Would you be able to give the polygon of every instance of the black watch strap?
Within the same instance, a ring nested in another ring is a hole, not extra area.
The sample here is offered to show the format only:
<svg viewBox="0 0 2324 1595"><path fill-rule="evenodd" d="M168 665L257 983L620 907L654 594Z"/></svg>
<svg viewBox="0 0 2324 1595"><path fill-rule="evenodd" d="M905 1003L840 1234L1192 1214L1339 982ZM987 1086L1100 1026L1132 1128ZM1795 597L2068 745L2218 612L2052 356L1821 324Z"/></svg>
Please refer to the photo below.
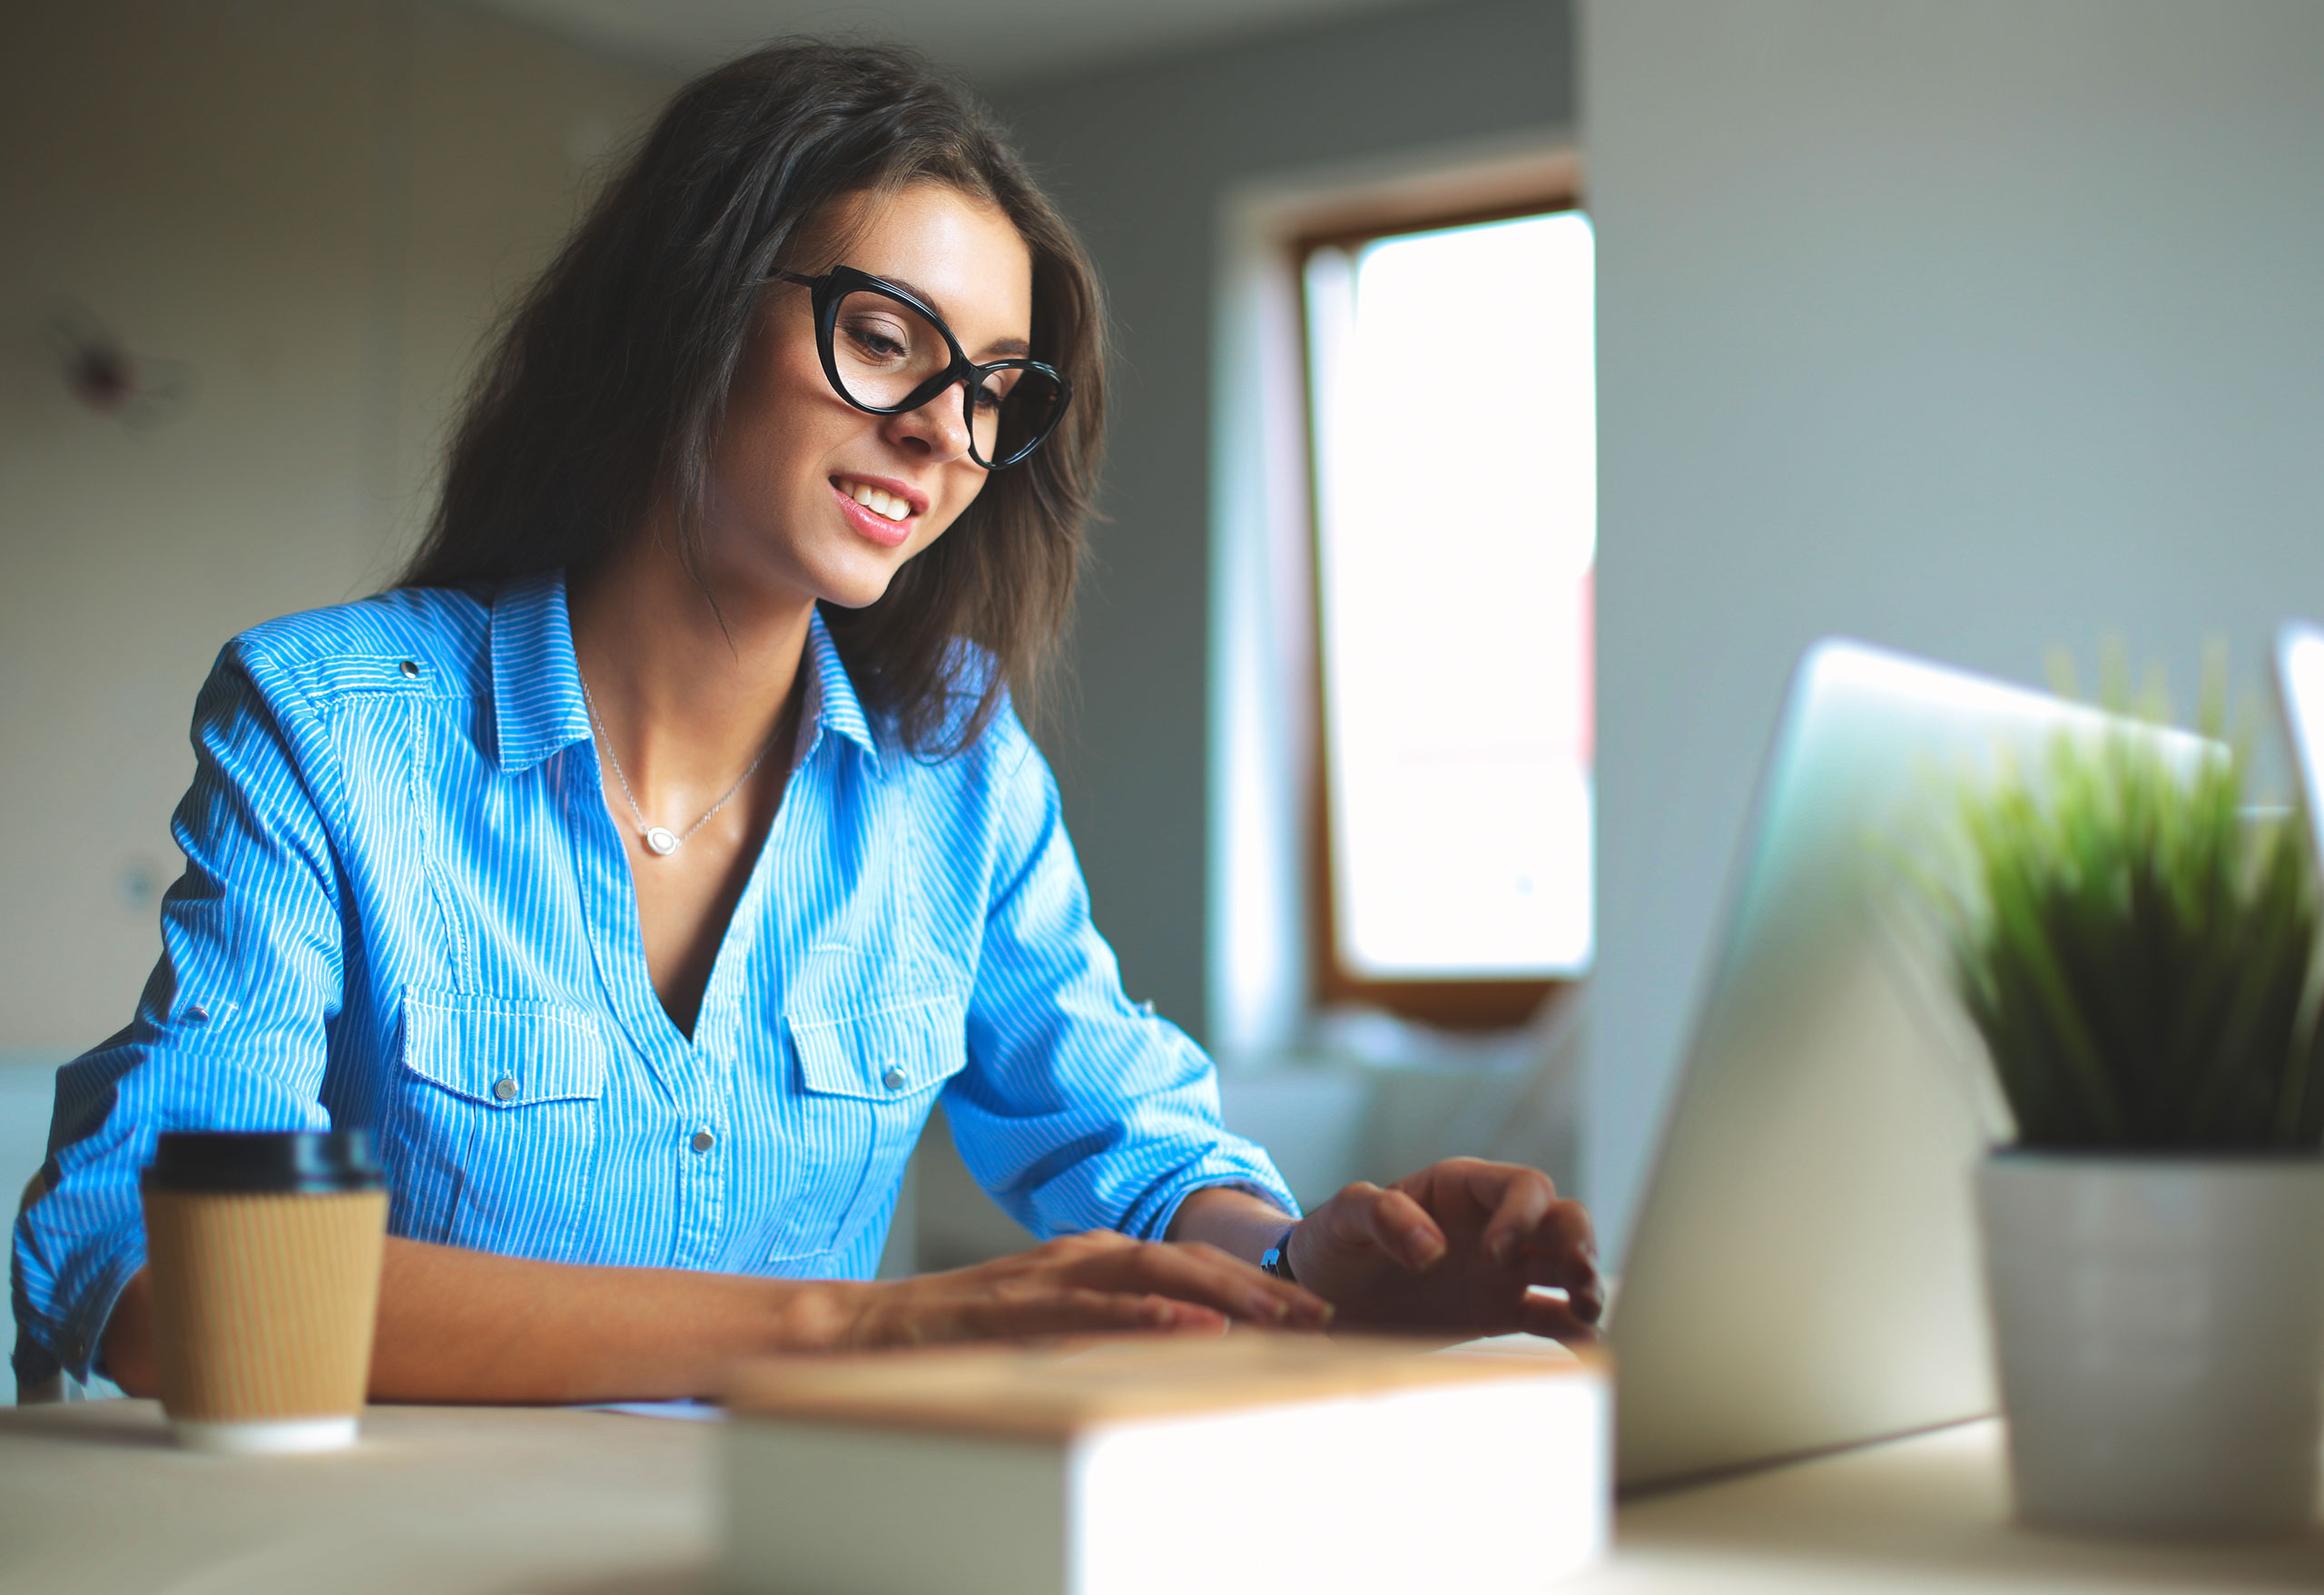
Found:
<svg viewBox="0 0 2324 1595"><path fill-rule="evenodd" d="M1293 1234L1296 1228L1296 1225L1285 1229L1276 1242L1263 1253L1259 1265L1263 1272L1288 1282L1296 1284L1288 1257L1288 1246Z"/></svg>

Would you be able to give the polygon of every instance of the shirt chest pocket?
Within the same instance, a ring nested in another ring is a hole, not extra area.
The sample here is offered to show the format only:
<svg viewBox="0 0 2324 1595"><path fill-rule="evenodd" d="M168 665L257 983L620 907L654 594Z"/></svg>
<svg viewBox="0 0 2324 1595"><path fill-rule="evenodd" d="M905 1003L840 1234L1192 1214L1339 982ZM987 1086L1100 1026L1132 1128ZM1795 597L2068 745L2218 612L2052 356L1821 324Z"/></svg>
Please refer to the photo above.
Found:
<svg viewBox="0 0 2324 1595"><path fill-rule="evenodd" d="M567 1004L416 990L407 994L403 1005L403 1077L396 1110L386 1116L399 1178L399 1203L410 1210L409 1233L462 1246L543 1257L571 1255L587 1212L600 1133L599 1111L607 1077L609 1047L595 1014Z"/></svg>
<svg viewBox="0 0 2324 1595"><path fill-rule="evenodd" d="M799 1147L805 1180L783 1205L769 1252L771 1261L808 1259L853 1242L862 1226L889 1213L909 1157L940 1088L965 1062L965 1010L961 998L938 995L894 1000L866 1011L831 1013L810 1009L787 1015L786 1025L799 1072L800 1099L808 1119Z"/></svg>
<svg viewBox="0 0 2324 1595"><path fill-rule="evenodd" d="M941 996L900 1003L872 1011L832 1017L793 1015L788 1022L800 1063L803 1088L810 1093L885 1103L925 1096L963 1066L965 1008L958 998Z"/></svg>

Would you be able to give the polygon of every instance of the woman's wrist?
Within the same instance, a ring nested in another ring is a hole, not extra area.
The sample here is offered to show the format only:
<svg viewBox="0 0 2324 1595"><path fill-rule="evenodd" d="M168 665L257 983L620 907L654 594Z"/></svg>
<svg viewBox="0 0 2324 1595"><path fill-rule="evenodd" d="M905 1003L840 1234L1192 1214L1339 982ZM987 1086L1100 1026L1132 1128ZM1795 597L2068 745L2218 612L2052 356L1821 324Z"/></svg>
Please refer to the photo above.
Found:
<svg viewBox="0 0 2324 1595"><path fill-rule="evenodd" d="M774 1301L765 1316L770 1336L763 1350L769 1354L812 1354L868 1349L881 1343L876 1310L885 1294L893 1291L892 1283L837 1280L783 1280L762 1282L773 1290Z"/></svg>
<svg viewBox="0 0 2324 1595"><path fill-rule="evenodd" d="M1168 1240L1208 1244L1252 1264L1257 1265L1267 1249L1281 1241L1287 1225L1296 1226L1297 1219L1275 1204L1240 1186L1220 1186L1198 1188L1185 1196L1167 1230Z"/></svg>
<svg viewBox="0 0 2324 1595"><path fill-rule="evenodd" d="M1276 1241L1263 1253L1259 1260L1259 1266L1269 1275L1293 1284L1299 1283L1291 1259L1290 1250L1293 1238L1300 1227L1299 1221L1295 1221L1284 1228Z"/></svg>

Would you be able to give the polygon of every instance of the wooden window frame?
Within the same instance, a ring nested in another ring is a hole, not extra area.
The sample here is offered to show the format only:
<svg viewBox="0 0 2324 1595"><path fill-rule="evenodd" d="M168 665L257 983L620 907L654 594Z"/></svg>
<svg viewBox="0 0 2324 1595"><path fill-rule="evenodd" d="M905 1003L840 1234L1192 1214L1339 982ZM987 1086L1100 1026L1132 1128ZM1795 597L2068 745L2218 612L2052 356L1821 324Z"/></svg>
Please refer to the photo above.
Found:
<svg viewBox="0 0 2324 1595"><path fill-rule="evenodd" d="M1502 1030L1524 1025L1547 1004L1571 1001L1581 983L1576 976L1517 979L1379 980L1353 973L1342 960L1335 909L1325 647L1325 610L1311 320L1306 312L1305 282L1309 260L1322 249L1352 249L1382 240L1585 208L1577 168L1568 161L1545 185L1526 192L1426 209L1391 199L1367 214L1359 207L1343 214L1313 220L1288 241L1289 261L1299 286L1303 433L1306 440L1307 540L1314 612L1308 855L1308 937L1311 984L1318 1008L1370 1008L1444 1029L1459 1031Z"/></svg>

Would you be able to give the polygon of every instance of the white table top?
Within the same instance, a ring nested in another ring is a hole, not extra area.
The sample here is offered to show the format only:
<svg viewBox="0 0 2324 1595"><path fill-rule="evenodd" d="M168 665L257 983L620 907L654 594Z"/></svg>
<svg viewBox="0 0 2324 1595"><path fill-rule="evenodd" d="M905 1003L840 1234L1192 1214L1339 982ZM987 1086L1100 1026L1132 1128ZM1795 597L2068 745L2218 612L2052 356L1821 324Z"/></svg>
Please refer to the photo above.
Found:
<svg viewBox="0 0 2324 1595"><path fill-rule="evenodd" d="M378 1408L366 1414L364 1443L352 1452L314 1458L224 1459L178 1451L152 1403L107 1402L0 1411L0 1594L305 1595L523 1590L528 1595L704 1595L715 1587L715 1424L556 1410ZM1620 1511L1615 1558L1565 1587L1578 1594L1809 1595L1827 1590L2230 1590L2324 1588L2324 1534L2255 1546L2141 1546L2033 1534L2010 1526L1998 1424L1986 1422L1630 1502Z"/></svg>
<svg viewBox="0 0 2324 1595"><path fill-rule="evenodd" d="M190 1453L176 1447L153 1402L107 1401L0 1410L0 1591L7 1595L675 1595L714 1589L715 1424L551 1409L373 1408L364 1415L362 1442L347 1452L304 1457L235 1458Z"/></svg>
<svg viewBox="0 0 2324 1595"><path fill-rule="evenodd" d="M1616 1557L1569 1586L1578 1595L1683 1591L1698 1595L1816 1595L1822 1591L2022 1591L2317 1590L2324 1587L2324 1533L2260 1543L2194 1545L2112 1541L2033 1532L2012 1524L2001 1423L1987 1420L1625 1503L1619 1512Z"/></svg>

